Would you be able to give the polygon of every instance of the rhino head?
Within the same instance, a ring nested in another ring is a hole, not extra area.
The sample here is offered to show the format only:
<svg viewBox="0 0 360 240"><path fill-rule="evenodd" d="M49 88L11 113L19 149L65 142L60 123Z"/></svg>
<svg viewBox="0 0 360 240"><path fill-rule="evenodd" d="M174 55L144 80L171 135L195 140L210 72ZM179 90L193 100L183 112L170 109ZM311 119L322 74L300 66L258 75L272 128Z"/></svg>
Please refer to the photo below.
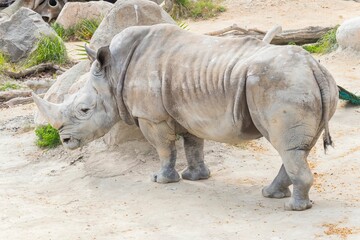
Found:
<svg viewBox="0 0 360 240"><path fill-rule="evenodd" d="M86 47L89 57L94 60L90 70L90 76L83 87L76 93L68 97L63 103L59 104L52 103L42 99L33 93L33 98L40 112L53 127L59 130L61 140L64 146L70 149L75 149L104 135L110 130L112 126L120 120L119 114L115 98L109 83L110 77L110 69L111 55L108 47L103 47L98 50L97 54L92 50Z"/></svg>

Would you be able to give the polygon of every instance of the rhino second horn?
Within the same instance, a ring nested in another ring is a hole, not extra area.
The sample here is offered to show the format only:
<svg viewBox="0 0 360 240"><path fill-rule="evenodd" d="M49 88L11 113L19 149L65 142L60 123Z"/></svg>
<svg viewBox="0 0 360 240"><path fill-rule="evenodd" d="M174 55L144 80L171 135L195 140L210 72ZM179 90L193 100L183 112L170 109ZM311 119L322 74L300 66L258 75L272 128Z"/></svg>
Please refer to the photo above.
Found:
<svg viewBox="0 0 360 240"><path fill-rule="evenodd" d="M63 122L62 120L63 118L62 114L60 109L61 105L48 102L49 101L44 100L38 96L34 93L32 93L32 97L39 110L42 115L54 128L58 129L62 126Z"/></svg>
<svg viewBox="0 0 360 240"><path fill-rule="evenodd" d="M87 44L85 44L85 49L90 61L92 62L96 60L97 53L94 50L87 46Z"/></svg>

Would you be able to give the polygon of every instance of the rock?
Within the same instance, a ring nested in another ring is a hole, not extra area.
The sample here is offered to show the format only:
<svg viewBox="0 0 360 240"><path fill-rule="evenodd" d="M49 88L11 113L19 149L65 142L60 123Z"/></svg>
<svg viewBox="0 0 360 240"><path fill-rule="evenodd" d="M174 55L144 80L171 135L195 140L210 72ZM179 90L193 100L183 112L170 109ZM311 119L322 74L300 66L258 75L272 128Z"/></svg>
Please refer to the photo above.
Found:
<svg viewBox="0 0 360 240"><path fill-rule="evenodd" d="M59 15L56 22L62 25L66 29L74 26L84 19L100 19L104 17L113 6L114 5L110 3L105 1L93 1L89 2L70 2L66 3Z"/></svg>
<svg viewBox="0 0 360 240"><path fill-rule="evenodd" d="M0 24L0 52L10 56L12 62L17 62L22 59L27 57L34 49L36 43L40 37L45 36L57 36L56 32L46 23L45 23L40 15L33 11L27 8L21 8L7 20L1 23Z"/></svg>
<svg viewBox="0 0 360 240"><path fill-rule="evenodd" d="M360 17L356 17L348 20L341 24L337 31L336 36L337 41L339 45L342 49L349 48L359 51L360 51Z"/></svg>
<svg viewBox="0 0 360 240"><path fill-rule="evenodd" d="M90 42L90 46L95 49L97 49L105 45L108 45L113 37L124 29L130 26L148 25L152 25L161 23L165 23L176 24L176 23L160 6L155 3L151 1L141 0L118 0L111 9L103 20L98 28L95 32Z"/></svg>

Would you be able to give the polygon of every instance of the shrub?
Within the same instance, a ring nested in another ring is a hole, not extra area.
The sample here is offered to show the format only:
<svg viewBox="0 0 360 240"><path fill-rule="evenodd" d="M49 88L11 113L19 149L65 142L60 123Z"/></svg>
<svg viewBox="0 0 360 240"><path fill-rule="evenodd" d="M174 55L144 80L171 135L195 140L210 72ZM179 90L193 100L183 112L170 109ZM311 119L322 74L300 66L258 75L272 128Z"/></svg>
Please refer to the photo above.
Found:
<svg viewBox="0 0 360 240"><path fill-rule="evenodd" d="M53 36L44 36L37 42L37 47L35 51L31 53L27 60L26 59L25 67L29 67L40 64L41 63L50 62L58 64L62 64L66 63L68 59L67 57L67 53L66 48L61 38Z"/></svg>
<svg viewBox="0 0 360 240"><path fill-rule="evenodd" d="M0 85L0 91L6 91L10 90L19 89L20 87L19 85L9 82L5 82L5 83Z"/></svg>
<svg viewBox="0 0 360 240"><path fill-rule="evenodd" d="M36 137L37 135L36 145L42 148L53 148L61 144L60 137L58 131L50 125L48 124L49 125L38 127L35 130Z"/></svg>
<svg viewBox="0 0 360 240"><path fill-rule="evenodd" d="M336 38L336 33L338 26L336 26L336 27L332 29L325 34L314 44L308 44L303 46L304 49L311 53L315 53L322 54L328 53L335 50L338 46Z"/></svg>

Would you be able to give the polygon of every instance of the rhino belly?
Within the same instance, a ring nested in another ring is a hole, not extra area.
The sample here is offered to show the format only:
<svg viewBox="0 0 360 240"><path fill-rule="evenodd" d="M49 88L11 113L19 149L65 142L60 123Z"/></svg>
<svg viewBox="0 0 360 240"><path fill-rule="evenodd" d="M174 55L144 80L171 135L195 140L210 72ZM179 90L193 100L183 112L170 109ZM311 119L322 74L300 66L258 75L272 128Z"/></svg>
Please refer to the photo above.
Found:
<svg viewBox="0 0 360 240"><path fill-rule="evenodd" d="M204 139L227 143L238 143L243 141L255 139L261 137L261 135L255 127L254 125L245 126L246 123L240 119L235 120L232 111L224 112L219 112L216 114L215 108L207 114L204 114L204 111L179 111L176 115L175 120L187 130L187 131L196 136Z"/></svg>

